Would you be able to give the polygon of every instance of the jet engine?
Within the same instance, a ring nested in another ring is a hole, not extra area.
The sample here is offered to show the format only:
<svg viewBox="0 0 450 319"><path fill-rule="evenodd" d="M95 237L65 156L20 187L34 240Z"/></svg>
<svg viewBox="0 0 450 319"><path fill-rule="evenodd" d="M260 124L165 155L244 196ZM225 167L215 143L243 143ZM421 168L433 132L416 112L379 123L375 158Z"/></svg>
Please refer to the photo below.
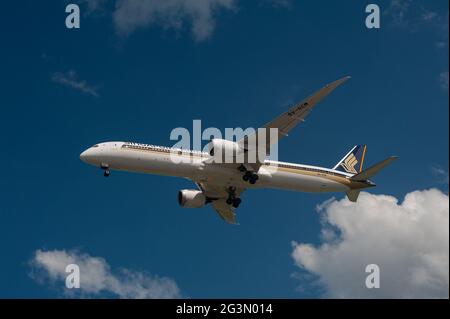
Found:
<svg viewBox="0 0 450 319"><path fill-rule="evenodd" d="M199 208L205 205L206 203L206 197L202 191L196 190L192 190L186 189L188 190L180 190L178 193L178 201L179 205L185 208Z"/></svg>

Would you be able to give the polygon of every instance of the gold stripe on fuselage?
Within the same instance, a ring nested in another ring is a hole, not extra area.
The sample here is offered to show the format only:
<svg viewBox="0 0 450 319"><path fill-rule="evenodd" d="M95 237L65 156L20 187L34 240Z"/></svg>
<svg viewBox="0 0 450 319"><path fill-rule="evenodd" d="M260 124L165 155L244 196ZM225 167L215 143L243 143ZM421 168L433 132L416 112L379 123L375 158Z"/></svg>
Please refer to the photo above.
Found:
<svg viewBox="0 0 450 319"><path fill-rule="evenodd" d="M284 167L278 166L281 165L287 165L280 161L278 165L274 165L264 164L267 166L275 167L275 169L291 173L303 175L319 177L334 181L342 184L352 189L367 187L364 183L352 181L343 175L337 175L337 173L331 173L324 170L319 171L315 170L309 170L305 168L299 167ZM160 150L129 147L123 147L123 149L135 151L147 152L161 154L166 154L170 156L170 154L174 154L176 156L204 158L208 158L209 154L204 154L204 155L192 153L187 154L183 152L182 154L176 153L179 151Z"/></svg>
<svg viewBox="0 0 450 319"><path fill-rule="evenodd" d="M292 168L278 167L275 169L291 173L310 176L319 177L334 181L340 183L349 187L351 187L352 181L343 176L338 176L324 172L310 171L300 168Z"/></svg>
<svg viewBox="0 0 450 319"><path fill-rule="evenodd" d="M174 150L170 151L170 150L157 149L153 149L137 148L128 146L126 147L122 147L122 149L134 151L148 152L153 153L162 154L166 154L170 156L172 154L176 156L191 157L205 158L210 156L206 154L202 155L197 153L189 153L189 151L180 151Z"/></svg>

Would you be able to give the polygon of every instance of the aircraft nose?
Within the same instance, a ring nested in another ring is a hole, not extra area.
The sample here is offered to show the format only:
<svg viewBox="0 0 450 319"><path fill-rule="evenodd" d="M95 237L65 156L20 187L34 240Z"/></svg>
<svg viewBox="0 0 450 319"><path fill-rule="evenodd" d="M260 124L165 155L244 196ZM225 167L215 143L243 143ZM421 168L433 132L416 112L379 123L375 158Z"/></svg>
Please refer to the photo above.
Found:
<svg viewBox="0 0 450 319"><path fill-rule="evenodd" d="M89 158L88 151L90 150L86 150L84 151L80 154L80 158L83 162L87 162L88 160L88 156Z"/></svg>

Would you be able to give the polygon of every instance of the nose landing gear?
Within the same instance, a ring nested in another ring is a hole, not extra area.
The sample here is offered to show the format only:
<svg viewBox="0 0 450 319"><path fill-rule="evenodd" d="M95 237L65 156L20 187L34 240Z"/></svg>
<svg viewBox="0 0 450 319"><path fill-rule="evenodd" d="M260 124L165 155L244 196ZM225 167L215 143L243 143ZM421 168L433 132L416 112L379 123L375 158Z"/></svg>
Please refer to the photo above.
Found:
<svg viewBox="0 0 450 319"><path fill-rule="evenodd" d="M109 177L110 175L109 165L108 164L104 164L102 163L100 167L104 172L104 174L103 172L104 177Z"/></svg>

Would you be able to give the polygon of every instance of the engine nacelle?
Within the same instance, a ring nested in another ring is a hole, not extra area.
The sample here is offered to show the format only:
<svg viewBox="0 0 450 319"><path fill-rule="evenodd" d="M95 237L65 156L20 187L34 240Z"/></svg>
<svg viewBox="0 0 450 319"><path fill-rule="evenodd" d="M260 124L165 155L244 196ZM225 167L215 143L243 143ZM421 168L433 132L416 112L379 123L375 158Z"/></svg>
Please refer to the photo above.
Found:
<svg viewBox="0 0 450 319"><path fill-rule="evenodd" d="M224 159L222 158L232 159L239 155L243 155L246 151L240 147L238 143L232 141L220 139L212 139L209 145L209 152L211 156L218 157L218 159Z"/></svg>
<svg viewBox="0 0 450 319"><path fill-rule="evenodd" d="M187 208L199 208L205 205L206 203L206 197L202 191L196 190L180 190L178 193L178 202L180 206Z"/></svg>

